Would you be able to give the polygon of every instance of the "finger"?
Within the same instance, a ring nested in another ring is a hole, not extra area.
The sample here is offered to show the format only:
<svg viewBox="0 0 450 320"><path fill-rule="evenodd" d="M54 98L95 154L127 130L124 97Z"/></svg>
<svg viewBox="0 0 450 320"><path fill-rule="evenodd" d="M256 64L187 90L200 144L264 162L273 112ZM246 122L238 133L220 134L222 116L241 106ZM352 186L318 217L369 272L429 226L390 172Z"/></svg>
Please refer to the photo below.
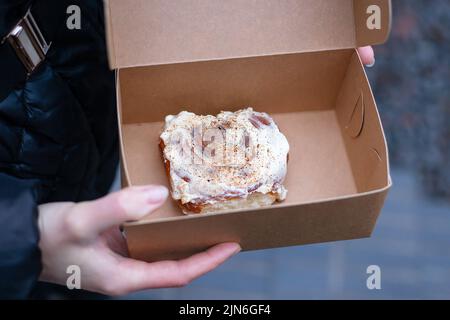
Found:
<svg viewBox="0 0 450 320"><path fill-rule="evenodd" d="M232 256L239 252L242 248L236 243L223 243L215 246L205 251L179 261L164 261L152 263L148 263L127 258L123 258L118 271L122 280L127 282L120 284L121 288L117 291L123 293L154 288L162 288L183 286L214 269Z"/></svg>
<svg viewBox="0 0 450 320"><path fill-rule="evenodd" d="M101 232L111 227L116 226L127 221L138 220L161 206L168 196L168 189L162 186L151 186L130 187L120 191L113 193L94 201L85 202L75 205L69 214L66 220L66 225L72 234L81 239L90 239L94 238Z"/></svg>
<svg viewBox="0 0 450 320"><path fill-rule="evenodd" d="M375 58L373 48L370 46L365 46L367 47L362 47L358 48L358 51L360 55L362 61L365 66L372 67L375 63Z"/></svg>

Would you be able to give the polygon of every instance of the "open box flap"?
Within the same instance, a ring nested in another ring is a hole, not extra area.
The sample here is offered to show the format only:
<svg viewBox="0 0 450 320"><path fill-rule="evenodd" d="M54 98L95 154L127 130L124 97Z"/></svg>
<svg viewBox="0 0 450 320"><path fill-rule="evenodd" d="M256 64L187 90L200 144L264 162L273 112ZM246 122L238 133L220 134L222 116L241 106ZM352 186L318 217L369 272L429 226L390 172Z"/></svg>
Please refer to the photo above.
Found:
<svg viewBox="0 0 450 320"><path fill-rule="evenodd" d="M391 0L283 0L279 1L265 0L105 0L105 4L108 50L110 65L112 69L139 66L245 57L351 48L382 43L387 39L390 30L391 16Z"/></svg>

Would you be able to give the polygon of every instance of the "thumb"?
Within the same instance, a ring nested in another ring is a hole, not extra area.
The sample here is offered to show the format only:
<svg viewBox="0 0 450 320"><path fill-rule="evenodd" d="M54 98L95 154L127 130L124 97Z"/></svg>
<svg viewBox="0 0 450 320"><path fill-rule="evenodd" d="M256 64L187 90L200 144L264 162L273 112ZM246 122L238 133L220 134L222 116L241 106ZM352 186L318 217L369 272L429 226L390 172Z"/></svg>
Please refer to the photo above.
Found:
<svg viewBox="0 0 450 320"><path fill-rule="evenodd" d="M130 187L120 191L113 193L94 201L83 202L78 204L73 207L69 214L67 223L79 239L90 239L94 238L100 233L111 227L116 226L127 221L137 220L152 212L163 204L168 195L168 191L166 187L153 185L148 186Z"/></svg>

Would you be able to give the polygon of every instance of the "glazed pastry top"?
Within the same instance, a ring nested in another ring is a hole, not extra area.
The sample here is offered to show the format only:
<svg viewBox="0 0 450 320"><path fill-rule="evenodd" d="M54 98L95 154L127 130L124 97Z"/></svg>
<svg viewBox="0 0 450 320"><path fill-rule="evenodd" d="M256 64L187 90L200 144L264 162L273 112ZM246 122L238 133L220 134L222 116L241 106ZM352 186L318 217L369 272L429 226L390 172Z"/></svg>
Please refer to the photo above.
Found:
<svg viewBox="0 0 450 320"><path fill-rule="evenodd" d="M163 153L165 161L169 161L170 165L169 171L173 198L184 204L189 202L200 203L211 203L230 198L245 197L254 192L275 194L278 200L284 200L288 191L282 185L287 169L287 158L289 150L289 145L286 138L279 130L276 124L267 113L254 112L251 107L234 112L222 112L216 116L208 115L204 116L185 111L181 112L177 115L166 116L164 129L160 137L164 145Z"/></svg>

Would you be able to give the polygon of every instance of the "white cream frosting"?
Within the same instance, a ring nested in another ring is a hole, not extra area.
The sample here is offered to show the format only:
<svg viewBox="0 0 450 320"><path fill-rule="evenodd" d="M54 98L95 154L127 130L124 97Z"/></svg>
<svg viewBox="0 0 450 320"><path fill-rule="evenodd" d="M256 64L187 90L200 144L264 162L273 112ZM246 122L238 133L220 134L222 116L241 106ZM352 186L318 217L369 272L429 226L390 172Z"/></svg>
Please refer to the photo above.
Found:
<svg viewBox="0 0 450 320"><path fill-rule="evenodd" d="M286 199L287 191L282 184L287 171L287 157L289 150L289 145L286 138L280 131L272 119L265 113L254 112L252 107L234 112L222 112L215 117L210 115L204 116L184 111L176 115L166 116L164 129L160 137L164 143L164 160L170 162L170 179L172 187L172 195L175 200L180 200L183 204L191 202L198 203L213 203L231 197L245 197L254 192L275 194L279 201Z"/></svg>

